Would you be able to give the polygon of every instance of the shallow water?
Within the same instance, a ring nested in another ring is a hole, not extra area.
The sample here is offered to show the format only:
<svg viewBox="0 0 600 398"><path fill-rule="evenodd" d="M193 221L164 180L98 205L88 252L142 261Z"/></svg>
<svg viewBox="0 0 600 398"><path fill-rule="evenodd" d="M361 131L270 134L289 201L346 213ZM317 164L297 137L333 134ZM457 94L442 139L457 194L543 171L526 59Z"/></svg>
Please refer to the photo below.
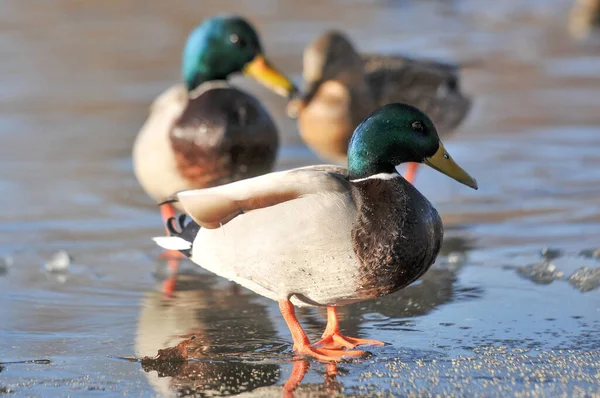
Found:
<svg viewBox="0 0 600 398"><path fill-rule="evenodd" d="M0 47L4 56L0 66L0 151L2 220L0 229L0 315L0 390L28 396L99 394L165 395L198 390L199 395L246 393L261 396L281 396L286 381L303 373L304 361L292 362L291 339L275 304L185 263L175 297L164 298L159 289L167 271L149 237L162 233L159 216L132 176L129 149L153 98L178 79L179 52L188 30L205 16L218 12L238 12L249 16L263 34L264 48L276 64L299 80L301 47L325 28L347 29L362 50L424 55L474 64L464 71L464 88L476 98L472 113L459 132L446 141L453 156L480 181L480 191L471 191L430 170L420 170L417 187L431 199L443 216L447 228L444 251L434 268L419 282L393 296L344 308L342 326L347 333L387 341L389 346L372 348L370 358L333 367L312 361L296 395L426 395L588 395L600 393L600 291L590 278L583 284L570 277L582 267L598 272L600 261L593 251L600 247L600 73L600 46L572 41L564 30L567 1L333 1L283 2L183 1L57 2L5 0L0 8ZM257 94L270 108L282 130L284 144L279 157L280 169L318 162L301 143L292 121L284 119L284 102L253 83L235 79L240 85ZM196 335L192 360L177 368L156 371L120 358L149 355L190 335ZM324 328L323 312L310 310L299 314L311 338L317 338ZM67 250L74 258L67 272L48 272L44 265L57 250ZM51 363L8 363L33 359L49 359ZM561 251L541 256L544 247Z"/></svg>

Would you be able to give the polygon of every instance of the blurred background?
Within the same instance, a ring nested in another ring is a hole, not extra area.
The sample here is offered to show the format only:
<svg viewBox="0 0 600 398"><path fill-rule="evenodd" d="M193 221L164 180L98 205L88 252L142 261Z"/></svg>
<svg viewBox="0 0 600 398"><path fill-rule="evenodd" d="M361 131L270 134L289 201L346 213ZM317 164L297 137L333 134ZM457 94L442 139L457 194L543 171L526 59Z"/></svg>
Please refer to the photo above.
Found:
<svg viewBox="0 0 600 398"><path fill-rule="evenodd" d="M326 375L324 365L313 363L297 394L366 394L383 390L392 394L536 392L541 395L598 392L600 305L600 41L568 25L571 0L448 0L158 1L4 0L0 6L0 191L0 390L26 395L64 395L88 392L147 395L191 392L278 394L293 369L289 334L274 303L246 291L234 293L230 285L185 262L178 294L166 299L159 293L166 271L150 238L163 232L154 204L142 191L132 174L131 147L155 97L180 79L181 51L188 33L206 17L219 13L236 13L249 18L261 35L264 51L274 64L301 84L302 48L326 29L345 30L361 51L401 54L468 64L462 73L464 91L473 97L473 108L466 121L445 144L454 157L481 185L474 192L433 171L421 169L416 185L440 210L447 230L444 252L422 281L388 298L347 307L341 328L391 343L363 363L339 365L336 380ZM236 77L232 82L258 97L275 117L282 139L277 168L282 169L321 162L302 144L294 121L285 117L285 101L252 81ZM194 333L198 338L197 361L183 369L161 373L118 357L142 357ZM300 315L312 338L325 326L321 311L307 311ZM51 364L11 364L7 362L50 358ZM65 264L58 273L45 265L57 258Z"/></svg>

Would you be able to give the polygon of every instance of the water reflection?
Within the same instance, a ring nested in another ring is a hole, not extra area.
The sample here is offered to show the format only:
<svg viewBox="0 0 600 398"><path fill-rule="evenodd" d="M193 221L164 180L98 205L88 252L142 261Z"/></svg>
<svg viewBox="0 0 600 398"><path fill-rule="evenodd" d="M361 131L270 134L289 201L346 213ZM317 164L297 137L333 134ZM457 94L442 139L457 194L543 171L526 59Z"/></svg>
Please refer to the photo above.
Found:
<svg viewBox="0 0 600 398"><path fill-rule="evenodd" d="M262 394L302 394L331 396L341 392L342 382L336 379L338 366L306 361L293 355L287 329L278 329L277 324L281 322L275 303L242 289L232 289L232 284L213 275L203 272L199 274L184 274L179 276L174 296L165 297L161 292L149 292L143 300L136 336L136 353L137 357L154 356L159 349L174 346L183 339L197 336L188 346L189 361L157 366L144 366L149 381L158 393L164 394L175 391L179 394L228 395L260 389ZM392 295L340 308L342 331L352 335L369 334L370 325L376 324L376 329L396 331L401 335L415 330L410 319L425 315L444 303L467 299L454 286L462 265L447 261L449 254L460 254L465 258L471 246L468 240L458 235L445 239L439 264L426 273L420 281ZM299 318L312 338L318 337L325 327L324 310L303 309L299 314ZM319 375L320 383L300 384L312 365L312 371ZM283 376L282 367L288 368L292 367L289 376ZM479 293L475 292L467 298L477 298ZM270 305L276 310L270 313ZM390 341L393 347L398 341Z"/></svg>
<svg viewBox="0 0 600 398"><path fill-rule="evenodd" d="M319 367L318 373L320 382L314 383L301 383L311 367L311 363L304 360L298 360L293 362L291 373L286 382L281 386L277 386L261 387L250 393L240 394L240 397L248 396L257 397L297 397L333 397L342 396L343 386L341 382L337 378L339 371L338 365L334 363L313 365L312 367Z"/></svg>
<svg viewBox="0 0 600 398"><path fill-rule="evenodd" d="M162 394L175 390L179 394L212 394L229 395L276 383L279 378L279 364L262 362L263 350L276 354L285 350L285 346L278 338L265 306L260 302L261 298L246 291L236 292L226 283L209 274L195 275L181 275L178 281L178 289L173 297L166 298L159 292L148 293L143 301L136 336L136 356L154 356L159 349L175 345L183 339L195 335L196 339L188 345L188 355L195 360L164 368L147 368L147 377L155 389Z"/></svg>
<svg viewBox="0 0 600 398"><path fill-rule="evenodd" d="M199 361L187 361L179 363L156 367L152 366L143 366L143 370L148 373L149 380L158 391L166 396L170 392L174 392L179 396L221 396L234 395L247 391L251 391L261 387L275 384L279 377L279 365L266 365L238 362L224 362L220 363L213 361L206 363ZM152 372L157 372L158 379L153 381ZM168 386L160 382L168 379Z"/></svg>

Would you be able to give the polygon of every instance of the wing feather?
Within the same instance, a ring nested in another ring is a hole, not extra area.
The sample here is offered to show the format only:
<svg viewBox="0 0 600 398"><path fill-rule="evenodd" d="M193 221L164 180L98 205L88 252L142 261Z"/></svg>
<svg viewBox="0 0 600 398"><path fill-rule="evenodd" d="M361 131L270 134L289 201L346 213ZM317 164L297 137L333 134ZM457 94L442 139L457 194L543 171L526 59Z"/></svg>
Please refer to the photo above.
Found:
<svg viewBox="0 0 600 398"><path fill-rule="evenodd" d="M431 60L418 60L400 56L365 56L365 77L378 104L382 105L393 102L404 102L417 107L429 115L437 126L443 130L452 130L466 117L471 105L471 100L461 92L459 67Z"/></svg>
<svg viewBox="0 0 600 398"><path fill-rule="evenodd" d="M291 170L273 173L212 188L184 191L177 194L177 198L186 213L202 227L210 229L218 228L225 224L238 215L257 209L268 207L310 194L333 192L347 192L349 188L345 168L333 166L310 166Z"/></svg>

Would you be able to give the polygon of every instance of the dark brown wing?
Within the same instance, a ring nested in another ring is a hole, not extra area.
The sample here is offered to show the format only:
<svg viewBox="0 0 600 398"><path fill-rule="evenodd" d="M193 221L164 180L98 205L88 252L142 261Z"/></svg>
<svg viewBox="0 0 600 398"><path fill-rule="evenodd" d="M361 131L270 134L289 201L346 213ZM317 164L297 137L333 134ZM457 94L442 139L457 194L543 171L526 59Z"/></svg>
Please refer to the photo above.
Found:
<svg viewBox="0 0 600 398"><path fill-rule="evenodd" d="M398 69L403 67L408 64L414 63L437 70L441 73L445 73L455 75L459 75L459 68L457 65L429 59L422 59L418 60L406 56L396 55L363 54L362 54L363 59L365 63L364 66L366 72L370 73L380 69Z"/></svg>
<svg viewBox="0 0 600 398"><path fill-rule="evenodd" d="M237 89L230 87L211 88L189 101L185 110L170 131L170 141L175 154L176 164L180 174L193 183L198 188L206 188L260 175L271 171L274 164L278 147L278 136L276 126L262 105L253 97Z"/></svg>
<svg viewBox="0 0 600 398"><path fill-rule="evenodd" d="M456 66L429 60L416 60L401 56L388 56L364 55L366 78L379 105L395 102L407 103L420 109L432 118L438 129L442 133L451 131L466 117L471 105L471 100L461 92L459 81L459 71Z"/></svg>

